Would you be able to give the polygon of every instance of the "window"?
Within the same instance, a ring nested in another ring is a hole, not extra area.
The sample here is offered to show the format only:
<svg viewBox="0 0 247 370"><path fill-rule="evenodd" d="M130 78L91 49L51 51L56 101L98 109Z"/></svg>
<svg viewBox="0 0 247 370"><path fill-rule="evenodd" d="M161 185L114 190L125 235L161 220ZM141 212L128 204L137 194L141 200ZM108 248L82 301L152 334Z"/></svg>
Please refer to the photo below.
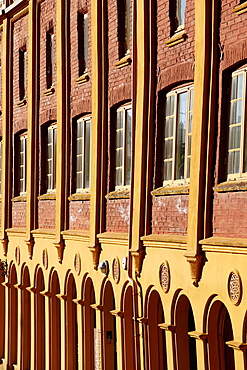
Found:
<svg viewBox="0 0 247 370"><path fill-rule="evenodd" d="M1 193L2 187L2 137L0 140L0 197L2 193L2 191Z"/></svg>
<svg viewBox="0 0 247 370"><path fill-rule="evenodd" d="M19 98L21 102L26 96L26 83L27 65L27 52L25 47L20 49L19 50Z"/></svg>
<svg viewBox="0 0 247 370"><path fill-rule="evenodd" d="M186 4L186 0L176 0L176 28L179 29L184 28L185 18L185 12Z"/></svg>
<svg viewBox="0 0 247 370"><path fill-rule="evenodd" d="M15 135L15 161L16 171L15 171L17 178L15 182L15 187L14 192L16 196L22 195L26 194L26 180L27 172L26 174L27 166L27 141L28 139L27 132L24 133L19 135L19 134Z"/></svg>
<svg viewBox="0 0 247 370"><path fill-rule="evenodd" d="M47 32L46 37L46 77L47 89L51 88L53 86L54 80L54 36L52 28L51 30Z"/></svg>
<svg viewBox="0 0 247 370"><path fill-rule="evenodd" d="M57 133L57 129L56 125L52 125L48 127L47 132L47 138L46 159L46 168L47 192L53 192L56 188L56 145Z"/></svg>
<svg viewBox="0 0 247 370"><path fill-rule="evenodd" d="M247 69L244 69L237 71L232 74L231 85L230 107L229 118L229 129L228 152L228 178L235 178L237 174L238 177L247 176L247 153L246 149L247 145L246 128L246 83L246 75Z"/></svg>
<svg viewBox="0 0 247 370"><path fill-rule="evenodd" d="M165 110L164 138L163 171L163 182L181 180L185 181L189 180L190 174L191 147L192 131L193 101L193 92L194 94L193 86L188 86L188 87L177 89L170 92L166 95Z"/></svg>
<svg viewBox="0 0 247 370"><path fill-rule="evenodd" d="M90 189L90 166L91 136L91 117L84 117L77 120L76 133L76 192L80 192L84 189Z"/></svg>
<svg viewBox="0 0 247 370"><path fill-rule="evenodd" d="M77 23L78 29L78 52L79 72L79 76L80 76L87 72L88 64L88 14L83 14L79 12L78 13L78 25Z"/></svg>
<svg viewBox="0 0 247 370"><path fill-rule="evenodd" d="M115 184L116 188L121 186L130 185L131 165L131 154L132 132L132 109L130 104L125 106L121 107L117 110L116 125L116 139L115 144L116 142L115 173Z"/></svg>
<svg viewBox="0 0 247 370"><path fill-rule="evenodd" d="M130 0L119 0L118 3L118 31L119 53L119 57L120 59L129 54L130 52Z"/></svg>

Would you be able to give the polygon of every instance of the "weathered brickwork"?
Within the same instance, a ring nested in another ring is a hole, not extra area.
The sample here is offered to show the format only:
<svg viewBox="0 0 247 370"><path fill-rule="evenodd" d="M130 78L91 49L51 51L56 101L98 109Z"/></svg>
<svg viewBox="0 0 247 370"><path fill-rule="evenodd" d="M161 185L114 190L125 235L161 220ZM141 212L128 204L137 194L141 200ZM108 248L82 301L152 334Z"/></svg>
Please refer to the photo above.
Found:
<svg viewBox="0 0 247 370"><path fill-rule="evenodd" d="M128 233L129 221L129 199L110 199L112 200L107 200L106 213L106 231L111 232L120 232L124 233L124 232Z"/></svg>
<svg viewBox="0 0 247 370"><path fill-rule="evenodd" d="M69 221L69 229L82 230L89 230L90 226L90 201L71 201L69 205L69 212L70 216Z"/></svg>
<svg viewBox="0 0 247 370"><path fill-rule="evenodd" d="M71 118L87 113L91 113L91 109L92 71L91 44L91 5L90 1L85 1L81 0L79 1L71 0L70 13L70 23L71 25L70 38L71 78ZM78 11L84 14L88 14L88 27L89 31L88 36L88 63L87 72L89 79L89 81L79 84L75 81L79 76L78 44Z"/></svg>
<svg viewBox="0 0 247 370"><path fill-rule="evenodd" d="M15 228L25 228L26 226L26 202L13 202L12 207L12 227Z"/></svg>
<svg viewBox="0 0 247 370"><path fill-rule="evenodd" d="M216 236L223 237L246 238L247 234L247 203L246 192L240 192L222 193L214 193L213 212L213 235Z"/></svg>
<svg viewBox="0 0 247 370"><path fill-rule="evenodd" d="M14 134L21 130L27 130L27 117L28 89L27 83L28 63L28 15L25 16L14 22L13 27L13 132ZM23 50L24 48L27 52L26 76L25 93L25 102L23 106L18 106L18 104L22 98L20 95L19 86L20 82L19 73L19 49Z"/></svg>
<svg viewBox="0 0 247 370"><path fill-rule="evenodd" d="M46 0L40 4L40 62L39 67L40 81L40 105L39 118L40 124L46 123L51 120L56 120L56 82L57 78L56 49L56 0ZM43 93L47 90L46 71L46 34L52 29L54 36L54 66L53 87L55 91L54 94L47 96Z"/></svg>
<svg viewBox="0 0 247 370"><path fill-rule="evenodd" d="M185 235L187 232L188 210L188 195L173 195L171 196L163 196L153 197L152 227L152 234L166 234Z"/></svg>
<svg viewBox="0 0 247 370"><path fill-rule="evenodd" d="M54 229L55 227L55 200L40 200L38 204L38 228L45 229Z"/></svg>

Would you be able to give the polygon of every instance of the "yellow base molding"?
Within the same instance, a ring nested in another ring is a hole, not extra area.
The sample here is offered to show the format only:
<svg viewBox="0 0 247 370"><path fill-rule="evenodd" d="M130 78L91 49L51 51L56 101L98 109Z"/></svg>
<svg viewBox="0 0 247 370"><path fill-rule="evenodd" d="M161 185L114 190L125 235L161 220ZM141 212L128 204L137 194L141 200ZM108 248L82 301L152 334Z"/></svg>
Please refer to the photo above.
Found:
<svg viewBox="0 0 247 370"><path fill-rule="evenodd" d="M206 252L212 252L238 254L247 254L247 239L245 238L240 238L214 237L210 237L199 241L199 244L202 245L202 250Z"/></svg>
<svg viewBox="0 0 247 370"><path fill-rule="evenodd" d="M24 106L25 104L26 106L27 101L26 103L26 99L23 99L16 104L16 105L20 107Z"/></svg>
<svg viewBox="0 0 247 370"><path fill-rule="evenodd" d="M127 247L128 245L128 233L107 232L106 232L98 234L97 233L97 237L100 243L105 244L122 245Z"/></svg>
<svg viewBox="0 0 247 370"><path fill-rule="evenodd" d="M20 195L15 197L10 200L13 202L26 202L27 200L27 196L26 194L24 195Z"/></svg>
<svg viewBox="0 0 247 370"><path fill-rule="evenodd" d="M82 242L83 241L88 243L89 241L89 231L75 230L66 230L61 232L62 235L64 240L74 240Z"/></svg>
<svg viewBox="0 0 247 370"><path fill-rule="evenodd" d="M208 338L208 334L197 331L190 331L192 332L188 332L188 334L189 336L198 340L200 340L204 342L206 342Z"/></svg>
<svg viewBox="0 0 247 370"><path fill-rule="evenodd" d="M113 316L117 317L121 317L120 318L124 316L124 312L120 310L116 310L118 309L114 310L111 310L110 312Z"/></svg>
<svg viewBox="0 0 247 370"><path fill-rule="evenodd" d="M187 236L180 235L166 234L161 235L159 234L152 234L145 236L141 237L141 241L142 239L144 247L158 248L177 249L186 250L187 244Z"/></svg>
<svg viewBox="0 0 247 370"><path fill-rule="evenodd" d="M130 55L127 55L122 58L115 64L116 68L121 68L123 67L131 64L131 59Z"/></svg>
<svg viewBox="0 0 247 370"><path fill-rule="evenodd" d="M245 2L238 5L231 11L235 12L237 14L241 14L247 11L247 1L245 1Z"/></svg>
<svg viewBox="0 0 247 370"><path fill-rule="evenodd" d="M174 326L176 325L165 323L160 323L162 324L158 324L158 326L159 328L164 330L166 331L175 332L176 327Z"/></svg>
<svg viewBox="0 0 247 370"><path fill-rule="evenodd" d="M78 77L75 81L77 84L87 83L85 82L89 81L89 77L88 73L84 73L84 74Z"/></svg>
<svg viewBox="0 0 247 370"><path fill-rule="evenodd" d="M174 195L181 195L185 194L185 195L189 194L189 185L165 185L167 186L160 187L152 191L151 190L151 195L155 196Z"/></svg>
<svg viewBox="0 0 247 370"><path fill-rule="evenodd" d="M187 35L184 29L180 31L175 33L170 39L165 42L165 44L169 47L170 47L185 41L187 37Z"/></svg>
<svg viewBox="0 0 247 370"><path fill-rule="evenodd" d="M37 197L38 200L56 200L56 193L47 193L43 194Z"/></svg>
<svg viewBox="0 0 247 370"><path fill-rule="evenodd" d="M13 236L20 237L18 236L24 237L22 236L26 235L26 229L24 228L10 228L5 230L8 236Z"/></svg>
<svg viewBox="0 0 247 370"><path fill-rule="evenodd" d="M31 232L34 238L49 239L54 239L55 237L55 230L53 229L34 229L36 230L32 230Z"/></svg>

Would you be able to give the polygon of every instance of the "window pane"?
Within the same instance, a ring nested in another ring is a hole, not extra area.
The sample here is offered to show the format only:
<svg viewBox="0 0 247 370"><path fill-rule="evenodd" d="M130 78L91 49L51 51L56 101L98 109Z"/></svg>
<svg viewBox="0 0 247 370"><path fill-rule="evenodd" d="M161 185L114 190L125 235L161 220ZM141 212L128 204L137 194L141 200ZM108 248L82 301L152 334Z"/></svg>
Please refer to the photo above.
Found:
<svg viewBox="0 0 247 370"><path fill-rule="evenodd" d="M77 124L77 138L81 138L83 135L83 121L78 121Z"/></svg>
<svg viewBox="0 0 247 370"><path fill-rule="evenodd" d="M77 155L81 155L82 153L82 139L83 138L77 140Z"/></svg>
<svg viewBox="0 0 247 370"><path fill-rule="evenodd" d="M123 147L123 129L116 131L116 148L120 148Z"/></svg>
<svg viewBox="0 0 247 370"><path fill-rule="evenodd" d="M241 123L242 119L242 100L238 101L237 100L237 104L236 119L236 123Z"/></svg>
<svg viewBox="0 0 247 370"><path fill-rule="evenodd" d="M132 110L130 109L126 111L127 118L126 116L126 120L127 122L126 125L126 155L125 174L125 179L126 185L129 185L130 183L131 163L131 152L132 126Z"/></svg>
<svg viewBox="0 0 247 370"><path fill-rule="evenodd" d="M230 174L239 173L240 165L240 151L232 151L234 152L229 152L228 159L228 174Z"/></svg>
<svg viewBox="0 0 247 370"><path fill-rule="evenodd" d="M190 158L188 158L187 161L187 176L185 177L190 178Z"/></svg>
<svg viewBox="0 0 247 370"><path fill-rule="evenodd" d="M168 96L166 99L166 117L169 116L174 115L174 101L175 97L173 94L172 96Z"/></svg>
<svg viewBox="0 0 247 370"><path fill-rule="evenodd" d="M116 151L116 167L121 167L123 164L123 149L120 149Z"/></svg>
<svg viewBox="0 0 247 370"><path fill-rule="evenodd" d="M82 156L78 156L77 158L76 165L76 170L77 172L81 172L82 170Z"/></svg>
<svg viewBox="0 0 247 370"><path fill-rule="evenodd" d="M172 161L167 161L169 162L164 162L163 170L164 172L164 181L169 180L173 179L172 178Z"/></svg>
<svg viewBox="0 0 247 370"><path fill-rule="evenodd" d="M87 68L88 60L88 16L86 13L84 16L84 25L83 29L84 45L84 66L85 70Z"/></svg>
<svg viewBox="0 0 247 370"><path fill-rule="evenodd" d="M84 176L85 174L85 188L89 188L90 184L90 122L91 124L90 120L89 120L85 122L85 161Z"/></svg>
<svg viewBox="0 0 247 370"><path fill-rule="evenodd" d="M233 77L232 79L231 94L231 100L232 100L236 99L237 93L236 89L237 87L237 77Z"/></svg>
<svg viewBox="0 0 247 370"><path fill-rule="evenodd" d="M173 128L174 118L167 118L165 124L165 138L169 138L169 137L173 136L173 132L174 126Z"/></svg>
<svg viewBox="0 0 247 370"><path fill-rule="evenodd" d="M164 145L164 159L168 159L172 158L173 154L173 139L169 139L171 140L165 140Z"/></svg>
<svg viewBox="0 0 247 370"><path fill-rule="evenodd" d="M118 129L123 128L123 127L124 111L121 111L117 112L117 123L116 127L117 126L116 128Z"/></svg>
<svg viewBox="0 0 247 370"><path fill-rule="evenodd" d="M191 155L191 143L192 137L190 134L188 137L188 147L187 152L188 150L188 155Z"/></svg>
<svg viewBox="0 0 247 370"><path fill-rule="evenodd" d="M176 162L176 178L179 179L183 179L184 177L184 171L185 149L186 127L186 122L187 100L188 94L187 92L185 93L179 94L178 99L178 111L177 132L177 141Z"/></svg>
<svg viewBox="0 0 247 370"><path fill-rule="evenodd" d="M192 111L193 110L194 100L194 90L192 90L194 89L190 90L190 105L189 110Z"/></svg>
<svg viewBox="0 0 247 370"><path fill-rule="evenodd" d="M238 83L237 86L238 84L237 89L237 97L238 99L242 98L243 90L243 74L242 74L238 76L238 81L237 81Z"/></svg>
<svg viewBox="0 0 247 370"><path fill-rule="evenodd" d="M237 123L235 122L236 110L236 102L231 102L230 111L230 125Z"/></svg>
<svg viewBox="0 0 247 370"><path fill-rule="evenodd" d="M82 173L77 173L76 176L76 187L77 189L81 189L82 187Z"/></svg>
<svg viewBox="0 0 247 370"><path fill-rule="evenodd" d="M184 25L185 14L186 0L177 0L177 16L178 26Z"/></svg>
<svg viewBox="0 0 247 370"><path fill-rule="evenodd" d="M229 149L233 149L240 148L240 144L241 130L241 125L237 126L233 126L229 128Z"/></svg>
<svg viewBox="0 0 247 370"><path fill-rule="evenodd" d="M116 171L116 186L120 186L123 185L122 182L122 168L117 168Z"/></svg>

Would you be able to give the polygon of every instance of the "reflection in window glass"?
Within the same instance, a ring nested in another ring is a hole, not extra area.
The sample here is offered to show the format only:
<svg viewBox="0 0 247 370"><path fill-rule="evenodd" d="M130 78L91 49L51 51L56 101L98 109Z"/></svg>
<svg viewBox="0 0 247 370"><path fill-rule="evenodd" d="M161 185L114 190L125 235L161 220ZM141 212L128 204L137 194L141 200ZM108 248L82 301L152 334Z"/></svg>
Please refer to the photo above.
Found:
<svg viewBox="0 0 247 370"><path fill-rule="evenodd" d="M91 142L91 118L87 117L86 118L82 118L77 121L76 150L76 191L79 192L83 189L87 189L90 188L90 164Z"/></svg>

